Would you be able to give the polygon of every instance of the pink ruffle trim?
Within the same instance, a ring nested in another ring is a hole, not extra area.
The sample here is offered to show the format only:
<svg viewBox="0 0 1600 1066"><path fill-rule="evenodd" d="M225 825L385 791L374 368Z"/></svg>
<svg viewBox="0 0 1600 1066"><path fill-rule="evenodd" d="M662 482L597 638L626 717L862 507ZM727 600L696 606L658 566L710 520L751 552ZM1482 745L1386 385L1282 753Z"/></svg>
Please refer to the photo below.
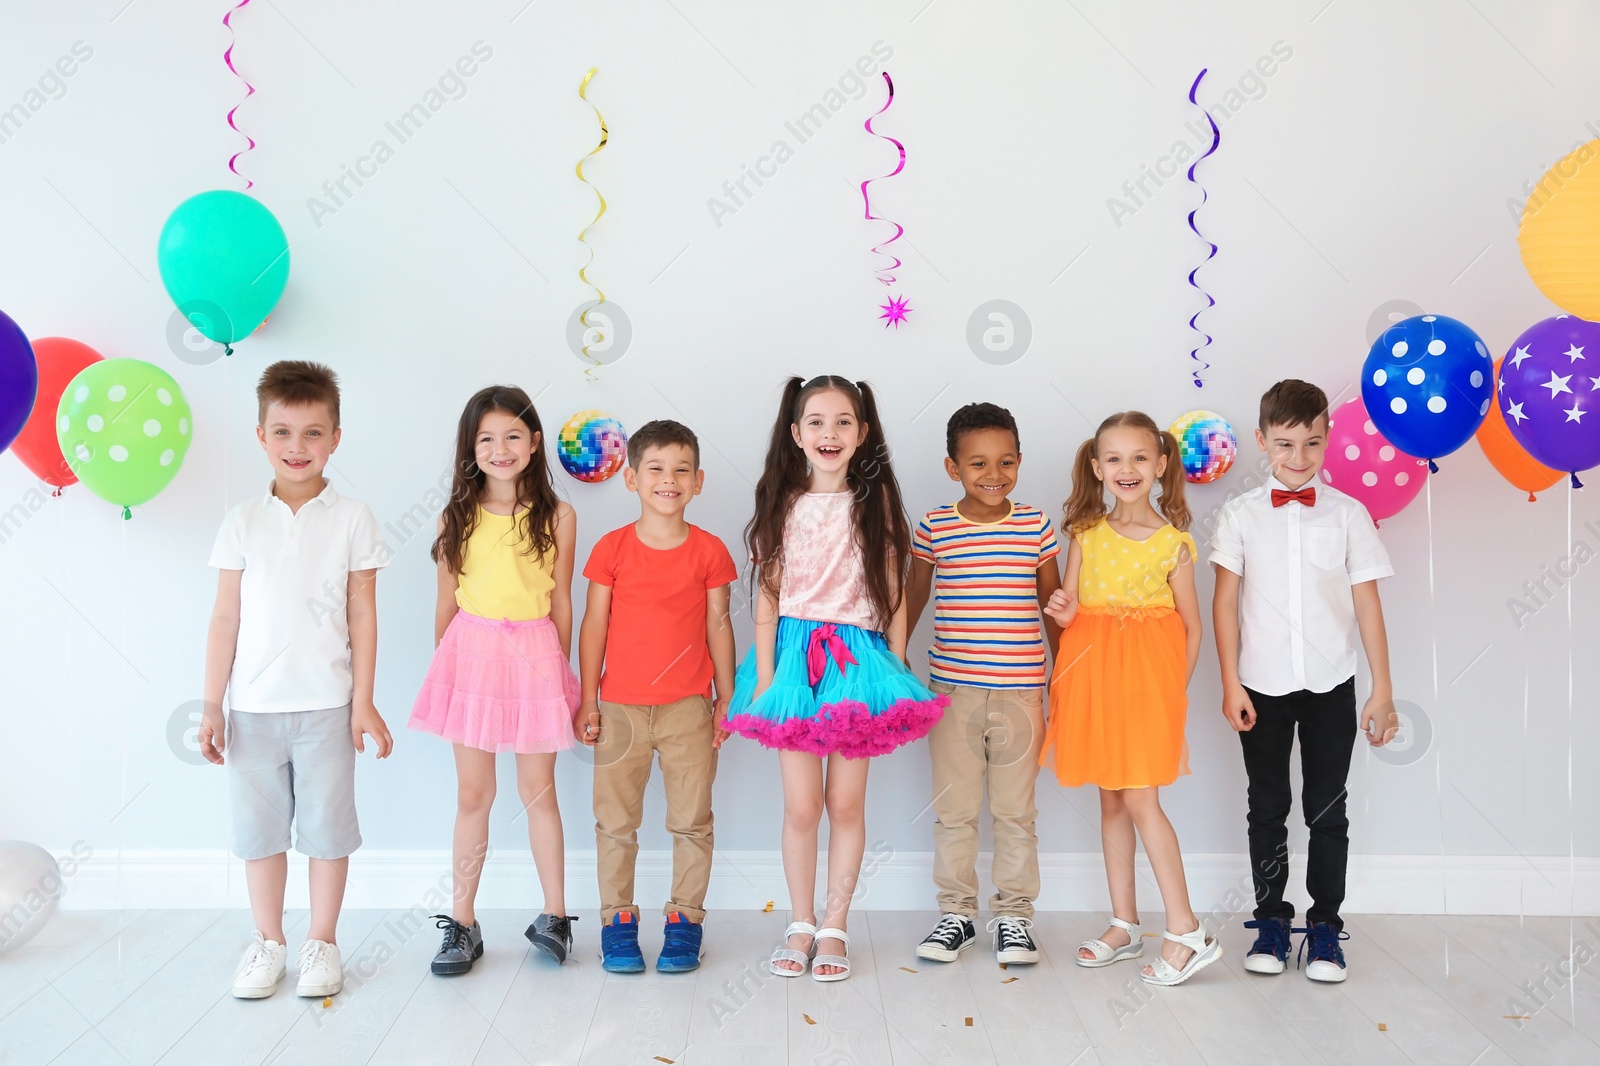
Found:
<svg viewBox="0 0 1600 1066"><path fill-rule="evenodd" d="M853 760L887 754L906 744L923 738L939 720L950 701L949 696L941 694L930 700L900 699L881 714L872 714L866 704L856 701L842 701L822 707L816 715L777 722L747 713L729 717L727 725L730 730L767 748L803 752L821 757L836 753Z"/></svg>
<svg viewBox="0 0 1600 1066"><path fill-rule="evenodd" d="M466 694L439 682L426 681L407 725L412 729L440 736L448 741L491 752L546 753L563 751L576 745L572 723L576 701L565 697L511 700Z"/></svg>

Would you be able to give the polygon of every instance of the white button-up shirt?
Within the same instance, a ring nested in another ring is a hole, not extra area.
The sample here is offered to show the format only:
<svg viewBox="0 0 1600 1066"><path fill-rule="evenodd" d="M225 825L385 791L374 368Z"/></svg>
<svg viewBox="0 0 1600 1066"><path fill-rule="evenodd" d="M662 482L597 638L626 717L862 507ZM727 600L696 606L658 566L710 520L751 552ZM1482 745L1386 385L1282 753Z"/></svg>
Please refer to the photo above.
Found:
<svg viewBox="0 0 1600 1066"><path fill-rule="evenodd" d="M1275 696L1303 690L1326 693L1355 675L1358 631L1351 589L1354 585L1394 574L1369 512L1359 502L1322 482L1307 483L1316 493L1313 507L1292 501L1274 509L1271 502L1271 489L1289 490L1274 477L1265 484L1225 503L1211 545L1210 562L1241 576L1239 681L1251 690Z"/></svg>
<svg viewBox="0 0 1600 1066"><path fill-rule="evenodd" d="M228 706L241 712L285 712L336 708L352 702L353 676L350 661L347 602L348 572L387 566L390 554L371 510L363 503L339 496L330 485L294 512L270 490L239 505L222 522L209 563L219 569L242 570L238 638L228 689Z"/></svg>

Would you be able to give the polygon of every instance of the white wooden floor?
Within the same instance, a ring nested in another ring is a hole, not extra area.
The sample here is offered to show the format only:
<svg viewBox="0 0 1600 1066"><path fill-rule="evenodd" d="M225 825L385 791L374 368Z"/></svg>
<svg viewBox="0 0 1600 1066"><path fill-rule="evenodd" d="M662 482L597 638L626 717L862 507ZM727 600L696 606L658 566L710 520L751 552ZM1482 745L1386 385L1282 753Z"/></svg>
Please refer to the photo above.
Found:
<svg viewBox="0 0 1600 1066"><path fill-rule="evenodd" d="M231 973L250 930L246 911L61 912L32 943L0 959L0 1062L20 1064L283 1063L686 1064L734 1063L951 1064L1289 1063L1600 1064L1600 957L1568 983L1558 968L1569 955L1567 919L1364 917L1349 919L1351 978L1341 986L1317 986L1295 971L1267 979L1241 970L1249 935L1234 925L1224 937L1227 958L1181 989L1145 989L1128 962L1095 972L1072 965L1075 944L1100 932L1099 915L1041 914L1035 928L1046 958L1038 966L999 969L985 941L951 966L918 961L913 952L934 914L865 911L852 917L854 976L839 985L764 977L763 963L785 924L780 913L723 912L709 921L706 963L691 975L607 975L599 968L594 916L578 923L578 956L561 969L532 954L521 933L530 916L516 911L481 912L488 952L468 976L443 980L427 973L438 939L431 921L409 935L398 923L404 912L349 911L340 929L350 987L329 1006L293 996L292 961L305 925L303 912L289 928L291 973L275 998L243 1003L228 996ZM1585 963L1600 944L1579 920L1577 959ZM644 924L647 960L659 945L659 925Z"/></svg>

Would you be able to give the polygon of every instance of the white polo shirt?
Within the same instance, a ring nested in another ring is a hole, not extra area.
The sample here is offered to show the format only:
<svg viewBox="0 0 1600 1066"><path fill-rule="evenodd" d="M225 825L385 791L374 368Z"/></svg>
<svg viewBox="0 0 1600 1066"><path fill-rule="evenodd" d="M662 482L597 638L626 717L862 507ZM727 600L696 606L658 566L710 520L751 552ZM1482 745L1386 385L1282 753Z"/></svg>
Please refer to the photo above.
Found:
<svg viewBox="0 0 1600 1066"><path fill-rule="evenodd" d="M1241 575L1239 613L1241 632L1239 675L1242 684L1259 693L1277 696L1303 690L1326 693L1355 675L1358 633L1351 586L1394 574L1370 514L1360 502L1323 483L1307 484L1317 492L1311 507L1292 501L1274 509L1271 503L1271 489L1288 490L1274 477L1265 484L1225 503L1211 545L1210 563Z"/></svg>
<svg viewBox="0 0 1600 1066"><path fill-rule="evenodd" d="M269 489L265 495L249 499L231 511L221 526L209 561L212 568L242 570L239 631L228 691L228 706L240 712L286 712L335 708L350 703L353 695L347 608L348 573L386 566L391 554L367 505L338 495L330 484L295 513Z"/></svg>

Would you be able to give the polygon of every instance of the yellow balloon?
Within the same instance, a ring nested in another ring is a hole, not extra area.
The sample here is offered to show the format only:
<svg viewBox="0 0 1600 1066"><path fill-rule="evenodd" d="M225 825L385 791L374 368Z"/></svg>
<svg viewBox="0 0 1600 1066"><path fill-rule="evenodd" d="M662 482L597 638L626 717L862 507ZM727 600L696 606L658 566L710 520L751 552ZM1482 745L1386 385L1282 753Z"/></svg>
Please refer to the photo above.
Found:
<svg viewBox="0 0 1600 1066"><path fill-rule="evenodd" d="M1590 321L1600 321L1600 139L1581 146L1551 167L1538 183L1525 205L1518 237L1523 263L1539 290L1564 311Z"/></svg>

